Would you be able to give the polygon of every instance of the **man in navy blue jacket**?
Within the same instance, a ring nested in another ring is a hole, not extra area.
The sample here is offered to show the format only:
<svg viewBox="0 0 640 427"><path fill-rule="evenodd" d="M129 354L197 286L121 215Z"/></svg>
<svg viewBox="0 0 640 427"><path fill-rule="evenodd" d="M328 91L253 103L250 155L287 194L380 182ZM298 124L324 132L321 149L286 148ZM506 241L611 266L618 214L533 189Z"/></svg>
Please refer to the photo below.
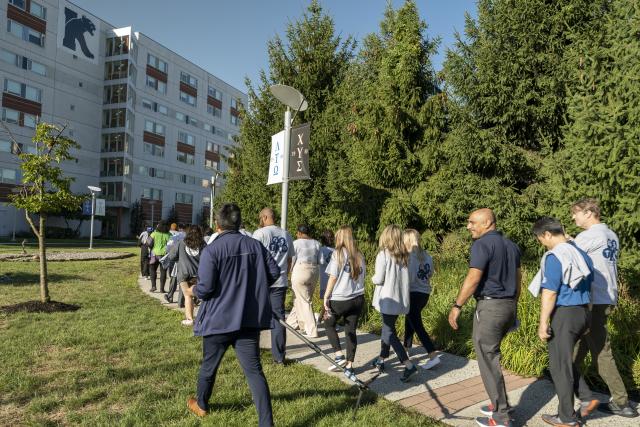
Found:
<svg viewBox="0 0 640 427"><path fill-rule="evenodd" d="M198 378L197 397L188 399L188 408L198 416L203 416L207 413L217 370L224 354L229 346L233 346L246 377L258 412L260 426L273 426L270 392L261 365L259 353L259 330L270 329L272 313L270 301L270 287L280 276L280 269L270 254L259 241L238 232L241 221L241 212L236 204L224 204L218 213L216 220L219 234L215 241L204 249L201 255L198 272L198 281L193 293L202 300L194 326L194 335L203 337L203 358Z"/></svg>

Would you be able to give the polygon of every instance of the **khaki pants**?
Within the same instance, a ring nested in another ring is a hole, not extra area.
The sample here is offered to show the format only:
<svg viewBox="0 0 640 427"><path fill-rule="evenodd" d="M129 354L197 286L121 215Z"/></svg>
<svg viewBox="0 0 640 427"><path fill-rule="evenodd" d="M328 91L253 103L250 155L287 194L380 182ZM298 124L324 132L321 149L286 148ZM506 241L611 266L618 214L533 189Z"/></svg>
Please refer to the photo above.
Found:
<svg viewBox="0 0 640 427"><path fill-rule="evenodd" d="M582 368L586 354L590 351L592 360L596 363L598 373L607 385L609 389L614 403L621 407L627 406L628 398L626 390L622 379L617 368L612 352L607 330L607 320L612 308L610 305L597 304L592 306L591 319L591 324L588 333L581 337L574 350L574 360L579 369Z"/></svg>
<svg viewBox="0 0 640 427"><path fill-rule="evenodd" d="M293 269L291 280L294 293L294 302L292 310L287 318L287 323L293 327L298 327L311 337L317 337L317 330L316 321L312 306L312 297L319 275L319 270L317 264L296 263Z"/></svg>

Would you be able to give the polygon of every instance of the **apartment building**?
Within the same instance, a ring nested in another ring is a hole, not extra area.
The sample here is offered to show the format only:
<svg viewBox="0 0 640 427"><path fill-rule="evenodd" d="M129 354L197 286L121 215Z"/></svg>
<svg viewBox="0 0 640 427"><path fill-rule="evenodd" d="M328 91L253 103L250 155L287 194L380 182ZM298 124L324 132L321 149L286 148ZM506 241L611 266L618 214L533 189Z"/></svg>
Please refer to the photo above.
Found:
<svg viewBox="0 0 640 427"><path fill-rule="evenodd" d="M0 129L0 236L28 229L23 215L5 202L12 188L20 184L20 170L16 152L18 148L27 152L35 150L31 141L37 121L66 125L66 133L82 147L73 153L77 160L63 165L66 173L76 179L71 188L75 193L88 193L87 185L98 186L103 190L98 197L106 198L106 214L97 225L98 234L111 238L125 237L140 231L130 229L130 219L133 206L140 205L146 222L155 223L172 215L180 222L195 223L208 214L211 191L202 184L209 181L214 171L225 171L223 156L239 131L239 109L248 100L245 94L131 27L115 27L70 2L63 0L0 0L0 13L6 16L5 27L0 27L0 79L3 86L1 119L19 145L12 144L8 132ZM63 219L53 219L55 225L64 225ZM88 223L82 231L88 234Z"/></svg>

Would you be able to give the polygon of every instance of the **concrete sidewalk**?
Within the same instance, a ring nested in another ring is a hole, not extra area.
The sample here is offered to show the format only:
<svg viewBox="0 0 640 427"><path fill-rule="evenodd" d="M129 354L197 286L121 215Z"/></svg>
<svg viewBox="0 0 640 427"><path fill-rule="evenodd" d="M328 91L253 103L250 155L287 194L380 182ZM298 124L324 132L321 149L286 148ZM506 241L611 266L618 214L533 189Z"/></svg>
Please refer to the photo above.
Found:
<svg viewBox="0 0 640 427"><path fill-rule="evenodd" d="M410 409L453 426L476 426L475 418L482 415L478 408L489 403L479 373L477 361L443 352L439 365L428 371L420 369L409 383L401 383L400 378L403 368L394 355L386 361L386 371L371 384L369 388L384 398L398 403ZM539 416L544 413L557 414L557 400L552 382L546 379L526 378L505 372L505 379L510 402L515 408L513 426L548 426ZM289 331L287 337L287 358L312 366L324 373L340 378L344 383L353 384L341 373L334 373L327 370L330 364ZM380 352L380 339L378 335L359 332L355 366L355 371L359 378L366 381L376 372L367 364ZM640 418L626 418L614 416L596 411L588 417L586 425L596 427L612 426L629 427L640 425ZM178 309L177 304L167 304L161 293L149 293L150 281L140 278L139 283L142 290L169 308ZM331 357L333 352L322 327L319 326L319 337L310 339ZM414 362L422 362L426 357L422 347L414 347L409 352ZM270 335L268 330L262 333L260 345L266 349L270 348ZM602 401L608 401L608 396L595 394Z"/></svg>

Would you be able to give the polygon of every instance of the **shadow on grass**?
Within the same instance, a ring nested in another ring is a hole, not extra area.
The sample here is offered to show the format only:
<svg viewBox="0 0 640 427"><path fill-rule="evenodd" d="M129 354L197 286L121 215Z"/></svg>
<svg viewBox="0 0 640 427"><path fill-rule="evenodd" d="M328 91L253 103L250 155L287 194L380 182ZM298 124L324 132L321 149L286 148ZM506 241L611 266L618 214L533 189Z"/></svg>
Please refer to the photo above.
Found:
<svg viewBox="0 0 640 427"><path fill-rule="evenodd" d="M0 286L11 286L16 287L37 285L40 281L40 277L39 273L17 272L10 272L0 275ZM80 278L82 276L63 274L48 274L48 280L49 284Z"/></svg>
<svg viewBox="0 0 640 427"><path fill-rule="evenodd" d="M0 312L3 313L9 314L21 312L34 313L46 313L69 312L73 312L79 310L81 306L53 301L44 303L40 301L27 301L19 303L0 307Z"/></svg>

